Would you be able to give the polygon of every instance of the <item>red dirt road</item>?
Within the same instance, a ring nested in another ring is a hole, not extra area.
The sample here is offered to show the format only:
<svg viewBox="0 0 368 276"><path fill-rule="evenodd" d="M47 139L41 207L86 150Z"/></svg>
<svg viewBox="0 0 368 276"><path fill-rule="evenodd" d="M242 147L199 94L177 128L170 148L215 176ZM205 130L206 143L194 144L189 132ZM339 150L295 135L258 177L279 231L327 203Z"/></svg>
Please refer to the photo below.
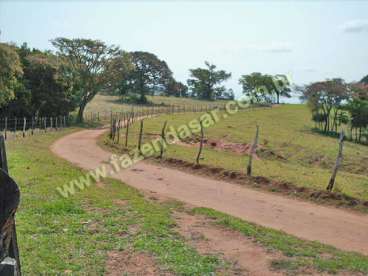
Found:
<svg viewBox="0 0 368 276"><path fill-rule="evenodd" d="M308 202L301 201L274 194L259 191L235 184L219 181L156 165L142 161L130 168L112 176L138 189L152 192L197 206L212 208L217 210L266 227L274 228L304 239L317 241L334 246L340 249L359 252L368 255L368 216L330 207L322 206ZM51 150L57 155L84 169L93 169L109 160L110 153L100 148L97 144L98 137L103 134L106 129L96 129L79 131L61 138L52 145Z"/></svg>

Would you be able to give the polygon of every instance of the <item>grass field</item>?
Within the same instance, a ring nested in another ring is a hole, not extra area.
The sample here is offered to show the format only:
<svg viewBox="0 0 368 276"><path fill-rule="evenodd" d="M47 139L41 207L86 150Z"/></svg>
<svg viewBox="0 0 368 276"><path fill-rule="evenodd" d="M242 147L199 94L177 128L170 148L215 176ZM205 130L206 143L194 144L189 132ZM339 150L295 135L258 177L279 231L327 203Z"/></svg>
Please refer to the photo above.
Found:
<svg viewBox="0 0 368 276"><path fill-rule="evenodd" d="M176 231L172 211L181 209L180 204L167 202L161 203L147 199L136 190L117 181L107 179L99 186L93 186L67 199L61 198L54 189L82 175L83 171L56 157L49 150L50 144L58 138L75 130L70 129L35 136L22 140L13 140L8 142L9 168L11 174L19 183L21 191L21 204L17 216L18 238L24 275L58 275L62 274L81 275L103 275L108 252L114 251L145 252L152 256L159 266L165 271L170 271L178 275L209 275L218 269L225 271L229 264L223 261L220 256L202 255L189 245ZM315 242L306 242L281 232L251 224L209 209L198 208L191 212L213 218L217 223L243 234L266 248L280 253L284 258L272 261L274 269L290 272L309 269L333 273L341 271L368 273L368 258L358 254L343 252Z"/></svg>
<svg viewBox="0 0 368 276"><path fill-rule="evenodd" d="M185 244L183 240L173 229L174 222L170 216L170 209L145 200L139 192L116 181L106 180L103 189L94 187L68 199L61 198L56 192L56 187L66 183L82 175L82 171L55 157L48 149L49 144L59 137L68 132L57 132L31 137L21 142L13 140L8 145L10 172L20 185L21 193L21 205L17 215L17 230L23 270L23 275L58 275L62 274L85 275L102 275L104 271L107 252L113 250L129 250L144 251L154 255L163 267L179 274L190 275L207 275L217 267L219 263L216 257L199 255L196 251ZM115 200L127 201L126 205L113 204ZM132 228L139 231L131 231Z"/></svg>
<svg viewBox="0 0 368 276"><path fill-rule="evenodd" d="M258 152L259 159L254 159L254 175L267 177L271 179L290 182L296 185L315 188L324 190L329 180L336 158L338 150L338 141L334 138L320 135L312 131L313 126L308 109L303 105L285 105L266 109L255 109L248 111L243 111L220 121L215 125L205 130L205 136L211 140L247 144L251 144L254 138L256 125L260 125L260 144L261 148ZM335 190L360 199L368 200L368 147L346 142L344 150L344 160L341 170L338 174ZM245 171L247 156L230 151L221 151L205 146L201 163L236 171ZM177 127L188 122L200 115L193 113L168 115L145 120L144 129L144 140L147 141L160 134L163 122L167 120L169 125ZM169 145L166 156L194 162L198 150L196 146L180 145ZM129 147L135 147L138 133L138 123L131 128L129 142Z"/></svg>
<svg viewBox="0 0 368 276"><path fill-rule="evenodd" d="M121 98L117 96L113 96L98 94L87 106L85 111L85 115L88 119L91 113L95 113L99 112L101 115L105 115L110 116L110 111L115 112L132 111L132 105L122 103ZM147 96L148 100L152 105L169 106L187 106L224 105L227 101L205 101L188 98L167 97L163 96ZM134 107L140 110L150 107L149 105L145 106L140 106L138 105Z"/></svg>

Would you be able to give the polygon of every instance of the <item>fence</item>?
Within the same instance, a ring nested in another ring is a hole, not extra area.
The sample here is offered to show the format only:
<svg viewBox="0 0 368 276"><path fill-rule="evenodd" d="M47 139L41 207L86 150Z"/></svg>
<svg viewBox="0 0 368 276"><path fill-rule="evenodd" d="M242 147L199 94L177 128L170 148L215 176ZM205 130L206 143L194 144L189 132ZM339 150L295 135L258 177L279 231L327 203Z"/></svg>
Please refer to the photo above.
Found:
<svg viewBox="0 0 368 276"><path fill-rule="evenodd" d="M126 127L126 138L129 131L129 126L138 120L142 118L148 118L156 115L163 114L188 113L198 112L202 113L204 112L208 112L215 109L219 110L223 110L227 107L224 105L202 105L180 106L158 106L146 107L134 108L130 111L120 112L110 112L110 114L104 114L105 121L108 115L109 116L110 122L110 137L114 142L116 139L120 139L120 132L122 128ZM96 118L101 119L100 114L96 115L91 113L89 118Z"/></svg>
<svg viewBox="0 0 368 276"><path fill-rule="evenodd" d="M123 114L130 113L150 115L157 114L168 114L190 112L205 112L209 110L215 109L224 110L226 106L225 104L208 104L206 105L161 105L146 106L138 105L132 105L130 109L128 110L116 112L109 111L99 112L85 112L84 117L85 121L90 122L111 122L111 113L115 117L122 117Z"/></svg>
<svg viewBox="0 0 368 276"><path fill-rule="evenodd" d="M53 130L57 130L60 128L66 128L69 124L69 116L57 116L55 117L33 117L29 118L25 117L21 118L15 118L17 117L11 118L6 117L4 118L0 118L0 132L3 133L5 139L8 139L10 137L16 137L20 136L25 137L28 135L33 135L37 132L47 132Z"/></svg>

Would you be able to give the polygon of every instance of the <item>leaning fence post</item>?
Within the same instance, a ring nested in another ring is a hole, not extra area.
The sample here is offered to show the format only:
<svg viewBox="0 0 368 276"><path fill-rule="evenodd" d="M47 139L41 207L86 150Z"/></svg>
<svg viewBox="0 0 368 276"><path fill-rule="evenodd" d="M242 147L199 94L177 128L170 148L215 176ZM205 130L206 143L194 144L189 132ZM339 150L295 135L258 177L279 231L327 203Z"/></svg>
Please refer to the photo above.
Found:
<svg viewBox="0 0 368 276"><path fill-rule="evenodd" d="M167 121L165 121L161 132L161 136L160 151L160 159L164 158L163 157L164 149L164 142L166 146L166 141L165 132L167 124Z"/></svg>
<svg viewBox="0 0 368 276"><path fill-rule="evenodd" d="M339 150L335 165L333 171L333 172L326 190L330 192L333 190L338 170L340 167L343 160L343 154L344 138L345 136L344 131L341 131L339 141Z"/></svg>
<svg viewBox="0 0 368 276"><path fill-rule="evenodd" d="M199 149L196 160L196 164L199 164L199 160L200 160L203 147L204 133L203 127L202 120L200 120L201 133L201 137L200 142Z"/></svg>
<svg viewBox="0 0 368 276"><path fill-rule="evenodd" d="M252 166L253 156L256 152L257 144L258 146L259 131L259 127L257 124L256 130L256 134L254 142L250 150L249 159L247 169L247 175L250 176L252 175Z"/></svg>

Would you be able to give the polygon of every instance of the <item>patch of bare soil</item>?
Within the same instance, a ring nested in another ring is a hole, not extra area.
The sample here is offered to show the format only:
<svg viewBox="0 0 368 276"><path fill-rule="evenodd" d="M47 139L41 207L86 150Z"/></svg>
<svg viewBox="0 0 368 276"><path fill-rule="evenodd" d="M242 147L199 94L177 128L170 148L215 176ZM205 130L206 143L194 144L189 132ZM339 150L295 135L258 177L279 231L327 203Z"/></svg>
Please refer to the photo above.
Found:
<svg viewBox="0 0 368 276"><path fill-rule="evenodd" d="M218 255L230 264L229 271L219 271L219 274L242 275L249 275L260 276L271 275L284 275L271 269L271 264L272 260L281 259L283 255L273 252L267 250L250 239L237 232L233 231L211 224L209 220L200 216L195 216L184 213L175 213L175 217L177 224L179 233L185 237L188 242L198 250L202 254L213 254Z"/></svg>
<svg viewBox="0 0 368 276"><path fill-rule="evenodd" d="M158 267L154 260L150 255L143 253L137 253L128 250L124 251L112 251L108 253L108 258L106 264L106 271L105 275L110 276L119 276L123 275L136 276L151 276L156 275L165 276L174 275L169 272L165 271Z"/></svg>

